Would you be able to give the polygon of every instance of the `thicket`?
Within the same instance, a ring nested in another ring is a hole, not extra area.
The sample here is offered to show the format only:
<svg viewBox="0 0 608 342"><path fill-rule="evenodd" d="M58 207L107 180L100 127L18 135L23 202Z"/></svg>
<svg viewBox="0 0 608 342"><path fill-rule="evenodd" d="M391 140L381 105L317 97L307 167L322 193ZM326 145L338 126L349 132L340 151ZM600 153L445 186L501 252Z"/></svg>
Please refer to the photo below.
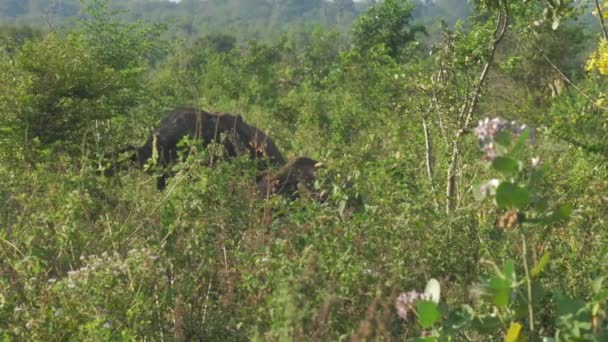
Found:
<svg viewBox="0 0 608 342"><path fill-rule="evenodd" d="M441 39L432 45L411 17L415 7L401 0L384 0L353 23L352 45L339 29L319 26L302 39L286 34L270 43L240 40L227 33L210 34L185 41L166 40L166 26L126 22L103 1L85 2L85 15L66 31L5 30L0 41L0 213L0 337L4 340L356 340L556 340L606 340L607 334L608 197L606 82L606 37L587 33L578 22L577 2L477 1L474 14L464 23L437 26ZM101 176L105 155L128 145L140 145L164 113L178 103L242 114L245 120L265 130L287 156L308 156L325 162L332 175L331 204L322 205L309 198L260 200L253 191L256 172L250 160L242 158L209 167L200 162L206 152L191 153L163 192L156 191L155 178L134 167L112 178ZM346 212L343 204L360 195L365 207L354 213ZM604 17L606 6L598 3L598 17Z"/></svg>

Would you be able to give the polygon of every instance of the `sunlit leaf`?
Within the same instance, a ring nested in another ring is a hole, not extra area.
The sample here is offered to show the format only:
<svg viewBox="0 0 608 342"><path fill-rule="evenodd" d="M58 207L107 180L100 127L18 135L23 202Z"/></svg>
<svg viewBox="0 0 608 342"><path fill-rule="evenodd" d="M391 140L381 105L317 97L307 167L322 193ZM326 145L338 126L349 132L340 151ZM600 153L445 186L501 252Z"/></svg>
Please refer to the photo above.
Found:
<svg viewBox="0 0 608 342"><path fill-rule="evenodd" d="M510 260L505 263L505 265L503 269L503 273L507 280L513 282L515 282L516 278L515 269L515 264L513 260Z"/></svg>
<svg viewBox="0 0 608 342"><path fill-rule="evenodd" d="M530 193L524 188L518 186L512 183L506 182L502 182L498 187L496 191L496 201L498 206L502 208L521 208L529 204L531 200Z"/></svg>
<svg viewBox="0 0 608 342"><path fill-rule="evenodd" d="M505 336L505 342L516 342L520 341L520 339L522 328L521 324L515 322L513 323L512 323L508 330L506 335Z"/></svg>
<svg viewBox="0 0 608 342"><path fill-rule="evenodd" d="M426 329L432 327L435 323L440 317L440 312L438 311L437 304L431 301L423 300L422 301L418 301L417 306L417 311L420 325Z"/></svg>
<svg viewBox="0 0 608 342"><path fill-rule="evenodd" d="M513 158L502 156L498 156L492 163L492 167L506 176L511 176L515 174L521 170L522 166L522 162Z"/></svg>
<svg viewBox="0 0 608 342"><path fill-rule="evenodd" d="M592 285L592 290L594 294L600 293L600 292L602 289L605 278L606 277L602 276L593 280Z"/></svg>
<svg viewBox="0 0 608 342"><path fill-rule="evenodd" d="M494 304L500 308L504 309L508 306L510 301L511 285L509 281L502 277L498 276L495 276L490 279L489 285L490 295Z"/></svg>
<svg viewBox="0 0 608 342"><path fill-rule="evenodd" d="M549 263L551 254L550 252L545 252L547 253L544 253L539 261L536 266L532 269L530 273L532 277L535 277L541 273L548 263Z"/></svg>

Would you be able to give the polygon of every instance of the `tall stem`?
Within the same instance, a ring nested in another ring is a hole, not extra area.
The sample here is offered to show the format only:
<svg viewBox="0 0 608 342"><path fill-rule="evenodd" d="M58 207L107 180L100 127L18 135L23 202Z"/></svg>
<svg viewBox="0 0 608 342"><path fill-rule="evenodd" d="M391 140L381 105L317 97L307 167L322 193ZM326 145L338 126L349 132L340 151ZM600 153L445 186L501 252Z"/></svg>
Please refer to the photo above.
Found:
<svg viewBox="0 0 608 342"><path fill-rule="evenodd" d="M534 315L532 297L532 289L531 280L528 267L527 258L527 250L525 236L526 235L522 234L522 244L523 252L522 250L524 267L525 272L527 287L528 308L529 314L529 326L531 335L533 335L534 329Z"/></svg>

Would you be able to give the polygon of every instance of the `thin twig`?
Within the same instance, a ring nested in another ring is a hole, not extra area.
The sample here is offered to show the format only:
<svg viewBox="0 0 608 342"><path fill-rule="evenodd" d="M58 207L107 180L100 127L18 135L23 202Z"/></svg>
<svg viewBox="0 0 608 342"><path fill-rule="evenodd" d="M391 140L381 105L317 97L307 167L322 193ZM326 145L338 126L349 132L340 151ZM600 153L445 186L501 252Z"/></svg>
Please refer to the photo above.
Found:
<svg viewBox="0 0 608 342"><path fill-rule="evenodd" d="M608 111L608 107L605 107L597 104L596 101L587 94L569 79L561 70L558 66L554 64L544 52L543 50L537 47L537 48L543 57L560 76L563 80L573 87L580 95L584 97L594 106L600 109Z"/></svg>
<svg viewBox="0 0 608 342"><path fill-rule="evenodd" d="M9 241L5 239L1 238L0 237L0 241L6 244L16 251L19 255L20 254L23 258L25 255L16 245Z"/></svg>
<svg viewBox="0 0 608 342"><path fill-rule="evenodd" d="M206 295L205 302L203 310L202 325L203 326L205 325L207 312L208 306L208 302L211 289L212 283L211 279L209 279L209 283Z"/></svg>
<svg viewBox="0 0 608 342"><path fill-rule="evenodd" d="M430 135L428 123L426 119L427 118L423 118L423 127L425 139L426 157L426 161L427 175L430 183L433 187L433 151L432 143L430 139Z"/></svg>
<svg viewBox="0 0 608 342"><path fill-rule="evenodd" d="M597 8L598 14L598 15L602 31L604 39L607 41L608 41L608 32L606 29L603 16L602 10L598 0L595 0L596 10Z"/></svg>

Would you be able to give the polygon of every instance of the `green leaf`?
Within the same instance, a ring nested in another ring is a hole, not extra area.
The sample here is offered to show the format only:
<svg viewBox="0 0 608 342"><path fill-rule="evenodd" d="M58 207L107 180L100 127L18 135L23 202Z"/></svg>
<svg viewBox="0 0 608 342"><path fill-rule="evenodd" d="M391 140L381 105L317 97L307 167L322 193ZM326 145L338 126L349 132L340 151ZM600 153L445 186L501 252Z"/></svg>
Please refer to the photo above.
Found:
<svg viewBox="0 0 608 342"><path fill-rule="evenodd" d="M535 277L541 273L548 263L549 263L551 254L550 252L547 252L543 254L541 258L537 264L531 271L531 277Z"/></svg>
<svg viewBox="0 0 608 342"><path fill-rule="evenodd" d="M496 191L496 201L498 206L502 208L521 208L529 204L531 200L530 193L526 189L509 182L502 182L498 187Z"/></svg>
<svg viewBox="0 0 608 342"><path fill-rule="evenodd" d="M565 316L570 316L568 317L576 316L584 309L586 304L583 300L579 299L571 299L567 297L563 296L558 296L557 307L556 313L558 317Z"/></svg>
<svg viewBox="0 0 608 342"><path fill-rule="evenodd" d="M516 153L522 150L526 145L527 140L530 138L532 130L529 128L525 128L520 134L517 138L510 152L512 155L512 153Z"/></svg>
<svg viewBox="0 0 608 342"><path fill-rule="evenodd" d="M602 277L596 278L592 283L592 290L594 294L599 294L602 289L605 278L603 275Z"/></svg>
<svg viewBox="0 0 608 342"><path fill-rule="evenodd" d="M511 282L512 283L516 281L515 266L515 264L513 260L508 260L510 261L507 261L503 269L503 273L507 280Z"/></svg>
<svg viewBox="0 0 608 342"><path fill-rule="evenodd" d="M522 170L522 162L518 160L509 157L499 156L492 163L492 167L496 170L500 172L504 175L508 177L513 175Z"/></svg>
<svg viewBox="0 0 608 342"><path fill-rule="evenodd" d="M433 326L436 321L440 318L440 314L437 307L437 304L431 301L422 300L417 302L417 311L419 318L419 323L423 328L427 329Z"/></svg>
<svg viewBox="0 0 608 342"><path fill-rule="evenodd" d="M506 279L499 276L495 276L490 279L489 285L490 295L494 304L502 309L506 308L510 304L511 283Z"/></svg>
<svg viewBox="0 0 608 342"><path fill-rule="evenodd" d="M444 324L444 327L448 333L455 333L470 326L472 322L475 315L474 309L468 305L462 305L462 307L455 310L450 311L447 315L448 316Z"/></svg>
<svg viewBox="0 0 608 342"><path fill-rule="evenodd" d="M573 210L571 206L569 205L565 205L558 208L557 214L560 219L569 219L571 215Z"/></svg>
<svg viewBox="0 0 608 342"><path fill-rule="evenodd" d="M520 340L522 328L521 324L515 322L514 321L509 328L505 337L505 342L516 342Z"/></svg>
<svg viewBox="0 0 608 342"><path fill-rule="evenodd" d="M495 141L497 144L504 148L508 148L511 144L511 133L507 131L501 131L496 134Z"/></svg>
<svg viewBox="0 0 608 342"><path fill-rule="evenodd" d="M501 329L503 325L499 318L485 315L486 316L480 316L475 318L472 323L472 328L477 331L483 333L494 333L498 330Z"/></svg>

